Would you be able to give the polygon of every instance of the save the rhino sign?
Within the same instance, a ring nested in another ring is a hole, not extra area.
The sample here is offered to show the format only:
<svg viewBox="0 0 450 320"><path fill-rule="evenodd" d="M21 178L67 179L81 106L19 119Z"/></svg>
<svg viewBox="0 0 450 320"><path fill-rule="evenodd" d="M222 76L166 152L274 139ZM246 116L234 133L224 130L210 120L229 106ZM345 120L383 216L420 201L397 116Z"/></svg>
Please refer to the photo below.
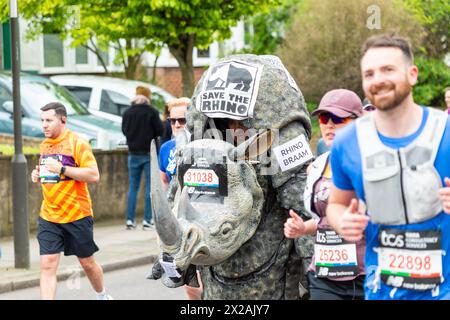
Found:
<svg viewBox="0 0 450 320"><path fill-rule="evenodd" d="M253 117L253 111L257 96L263 66L235 60L231 60L220 63L210 70L207 75L197 99L196 104L197 110L212 118L229 118L237 120L241 120Z"/></svg>

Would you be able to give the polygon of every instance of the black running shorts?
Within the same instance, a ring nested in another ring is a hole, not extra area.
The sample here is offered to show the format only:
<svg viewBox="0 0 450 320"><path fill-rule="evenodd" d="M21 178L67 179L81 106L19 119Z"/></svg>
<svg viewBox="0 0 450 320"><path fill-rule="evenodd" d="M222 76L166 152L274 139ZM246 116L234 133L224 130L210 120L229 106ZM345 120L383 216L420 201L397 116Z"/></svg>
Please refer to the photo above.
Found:
<svg viewBox="0 0 450 320"><path fill-rule="evenodd" d="M63 224L50 222L39 217L39 224L37 237L40 249L40 255L58 254L64 251L64 255L67 256L74 255L80 258L86 258L92 256L95 252L99 250L93 239L93 218L89 216L73 222Z"/></svg>
<svg viewBox="0 0 450 320"><path fill-rule="evenodd" d="M313 300L364 300L364 285L365 275L360 275L352 280L341 281L331 280L327 278L318 278L313 271L308 271L307 275L309 283L310 299Z"/></svg>

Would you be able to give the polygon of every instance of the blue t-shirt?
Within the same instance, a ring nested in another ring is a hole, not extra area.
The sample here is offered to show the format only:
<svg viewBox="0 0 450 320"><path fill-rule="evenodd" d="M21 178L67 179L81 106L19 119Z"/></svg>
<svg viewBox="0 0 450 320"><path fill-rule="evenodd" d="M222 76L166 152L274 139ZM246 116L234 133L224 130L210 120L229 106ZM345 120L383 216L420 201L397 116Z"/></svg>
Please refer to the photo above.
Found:
<svg viewBox="0 0 450 320"><path fill-rule="evenodd" d="M176 172L176 156L175 158L176 150L176 141L177 140L173 139L166 142L162 145L160 149L159 160L159 166L161 171L166 173L169 179L170 182L172 177Z"/></svg>
<svg viewBox="0 0 450 320"><path fill-rule="evenodd" d="M381 281L377 272L378 256L374 249L379 247L378 236L380 225L369 222L365 231L366 243L365 263L366 273L365 293L366 299L376 300L381 299L450 299L450 215L442 212L435 217L420 223L392 226L396 229L417 231L422 230L441 230L443 255L442 260L442 273L444 280L437 290L415 291L388 286ZM336 187L343 190L354 190L358 198L365 200L363 185L361 157L356 131L356 127L353 123L338 131L333 142L330 158L333 182ZM450 177L450 119L447 123L434 164L440 175L443 186L445 177ZM423 108L423 118L419 129L414 133L408 136L400 138L391 138L378 134L383 144L395 150L406 146L419 136L425 125L429 112L428 108Z"/></svg>

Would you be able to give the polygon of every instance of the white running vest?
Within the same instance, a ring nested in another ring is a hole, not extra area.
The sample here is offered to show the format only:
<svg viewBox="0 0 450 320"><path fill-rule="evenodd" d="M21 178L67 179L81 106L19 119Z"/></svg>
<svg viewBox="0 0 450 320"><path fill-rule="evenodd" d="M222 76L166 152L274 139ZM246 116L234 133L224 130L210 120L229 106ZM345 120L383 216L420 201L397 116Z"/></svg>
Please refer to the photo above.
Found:
<svg viewBox="0 0 450 320"><path fill-rule="evenodd" d="M379 224L397 225L417 223L430 219L442 212L442 206L437 190L442 187L442 182L439 174L435 168L434 163L441 139L446 126L448 115L440 110L428 108L429 112L428 118L422 132L412 143L405 147L397 150L385 146L379 138L372 113L356 120L356 127L358 142L361 153L363 176L363 184L368 212L373 222Z"/></svg>
<svg viewBox="0 0 450 320"><path fill-rule="evenodd" d="M307 213L311 217L318 220L320 216L312 210L313 206L314 194L313 196L315 186L317 181L321 178L325 170L327 163L328 163L329 151L322 154L318 157L315 160L311 165L310 173L307 175L307 179L306 184L303 195L304 206Z"/></svg>

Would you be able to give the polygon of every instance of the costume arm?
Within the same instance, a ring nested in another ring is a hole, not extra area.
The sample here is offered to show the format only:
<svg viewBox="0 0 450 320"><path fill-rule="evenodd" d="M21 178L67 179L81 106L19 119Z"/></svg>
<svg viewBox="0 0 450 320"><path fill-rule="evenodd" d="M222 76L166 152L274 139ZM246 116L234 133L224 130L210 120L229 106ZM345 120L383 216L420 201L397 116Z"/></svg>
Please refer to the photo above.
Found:
<svg viewBox="0 0 450 320"><path fill-rule="evenodd" d="M272 152L271 157L272 168L277 170L272 176L272 183L278 192L278 199L282 207L286 209L292 209L300 215L304 219L309 219L309 217L305 215L305 211L303 201L303 191L305 187L307 174L306 170L310 162L308 161L286 171L282 171L279 165L274 152ZM300 121L295 121L290 123L286 126L279 130L279 136L277 145L281 145L302 135L304 135L307 141L309 140L307 133L303 125ZM274 144L271 149L277 146Z"/></svg>

